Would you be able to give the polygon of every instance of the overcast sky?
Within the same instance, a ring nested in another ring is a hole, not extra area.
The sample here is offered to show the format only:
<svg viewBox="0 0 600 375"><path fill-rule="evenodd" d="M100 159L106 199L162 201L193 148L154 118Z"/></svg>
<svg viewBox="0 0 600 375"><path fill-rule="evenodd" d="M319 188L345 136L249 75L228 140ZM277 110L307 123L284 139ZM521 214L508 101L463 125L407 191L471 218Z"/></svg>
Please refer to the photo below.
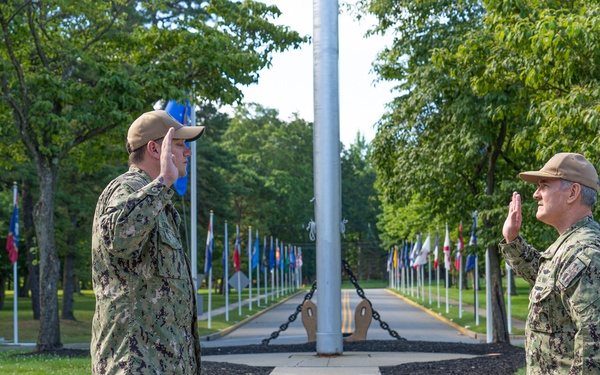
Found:
<svg viewBox="0 0 600 375"><path fill-rule="evenodd" d="M340 136L343 143L347 146L354 142L357 132L361 132L369 143L375 135L374 123L384 114L385 106L393 97L391 92L392 84L386 82L374 84L375 74L371 72L371 65L377 54L389 42L390 38L378 37L365 38L364 34L373 23L372 19L357 21L346 11L339 15ZM274 55L271 68L262 70L260 74L259 83L243 89L245 102L255 102L269 108L277 109L282 119L286 120L295 112L308 121L313 122L313 44L306 44L299 50L292 50ZM283 15L275 23L289 26L303 35L313 35L313 0L260 0L265 3L277 5Z"/></svg>

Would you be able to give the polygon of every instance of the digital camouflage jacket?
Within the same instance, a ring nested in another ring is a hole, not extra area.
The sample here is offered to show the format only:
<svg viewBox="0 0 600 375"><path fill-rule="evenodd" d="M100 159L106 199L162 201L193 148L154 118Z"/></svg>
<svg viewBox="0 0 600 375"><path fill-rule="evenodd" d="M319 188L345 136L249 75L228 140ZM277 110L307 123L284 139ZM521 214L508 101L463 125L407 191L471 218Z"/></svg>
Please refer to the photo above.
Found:
<svg viewBox="0 0 600 375"><path fill-rule="evenodd" d="M92 324L91 356L93 374L200 374L200 346L197 326L196 301L188 259L182 247L179 232L180 218L171 201L173 190L167 188L157 179L152 181L146 173L132 166L129 171L113 180L105 189L98 201L93 224L92 243L92 276L96 302L96 309Z"/></svg>
<svg viewBox="0 0 600 375"><path fill-rule="evenodd" d="M529 312L526 324L526 336L527 374L600 374L600 227L591 215L573 225L564 233L542 254L526 243L520 236L511 243L500 242L500 247L506 259L517 275L525 279L531 284Z"/></svg>

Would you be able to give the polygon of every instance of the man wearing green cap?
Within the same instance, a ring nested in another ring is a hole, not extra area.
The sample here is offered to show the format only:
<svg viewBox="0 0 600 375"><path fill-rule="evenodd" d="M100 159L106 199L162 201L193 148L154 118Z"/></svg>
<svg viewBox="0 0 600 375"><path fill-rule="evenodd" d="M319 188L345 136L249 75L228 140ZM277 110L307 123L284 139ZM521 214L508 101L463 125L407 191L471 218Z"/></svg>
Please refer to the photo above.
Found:
<svg viewBox="0 0 600 375"><path fill-rule="evenodd" d="M187 162L191 152L184 142L198 139L203 133L204 127L184 127L164 111L151 111L143 114L129 126L126 149L129 153L129 170L109 183L98 200L92 230L92 278L96 301L96 309L92 323L91 357L93 374L200 374L200 346L197 325L196 295L188 260L180 240L179 228L181 220L171 201L173 190L169 187L180 177L185 176Z"/></svg>
<svg viewBox="0 0 600 375"><path fill-rule="evenodd" d="M592 164L583 156L575 153L559 153L552 157L541 170L520 173L520 178L528 182L537 183L538 187L533 196L538 202L537 219L553 227L558 231L559 237L546 251L540 252L527 244L519 234L522 220L521 211L521 197L517 192L513 193L508 215L503 227L503 240L500 247L507 261L519 276L531 284L529 312L526 325L527 374L600 374L600 225L593 219L592 210L596 202L599 185L597 172Z"/></svg>

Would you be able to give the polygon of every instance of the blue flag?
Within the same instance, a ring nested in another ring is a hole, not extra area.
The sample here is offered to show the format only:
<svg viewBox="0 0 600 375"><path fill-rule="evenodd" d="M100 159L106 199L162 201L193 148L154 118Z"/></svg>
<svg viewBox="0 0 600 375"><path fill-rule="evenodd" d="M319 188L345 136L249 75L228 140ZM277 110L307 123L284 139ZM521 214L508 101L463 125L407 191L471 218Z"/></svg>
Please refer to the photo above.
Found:
<svg viewBox="0 0 600 375"><path fill-rule="evenodd" d="M13 213L11 219L7 241L6 248L8 252L8 256L12 264L16 263L18 256L18 238L19 234L18 215L18 204L16 199L14 202Z"/></svg>
<svg viewBox="0 0 600 375"><path fill-rule="evenodd" d="M253 270L258 266L259 260L259 239L257 234L251 258L251 269Z"/></svg>
<svg viewBox="0 0 600 375"><path fill-rule="evenodd" d="M191 119L192 107L187 99L185 105L178 103L174 100L169 100L165 108L165 111L170 114L173 118L185 126L191 126ZM182 196L186 194L188 182L188 175L181 177L177 179L173 186L179 195ZM189 144L187 141L186 144L189 148Z"/></svg>
<svg viewBox="0 0 600 375"><path fill-rule="evenodd" d="M272 244L271 243L270 251L269 268L270 272L271 271L274 269L275 265L275 251Z"/></svg>

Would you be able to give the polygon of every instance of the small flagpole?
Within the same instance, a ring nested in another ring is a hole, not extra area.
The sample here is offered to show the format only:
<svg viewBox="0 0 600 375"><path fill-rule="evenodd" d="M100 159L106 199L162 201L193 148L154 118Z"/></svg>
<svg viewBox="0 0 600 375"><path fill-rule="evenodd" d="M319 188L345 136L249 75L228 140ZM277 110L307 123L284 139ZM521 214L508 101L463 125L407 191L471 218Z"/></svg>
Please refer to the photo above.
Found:
<svg viewBox="0 0 600 375"><path fill-rule="evenodd" d="M275 254L273 254L273 260L274 264L273 265L273 269L269 269L269 270L271 274L271 301L273 301L275 296L275 285L274 278L275 280L274 274L276 269L275 258ZM273 236L271 236L270 241L270 249L273 249L273 253L275 250L273 247ZM269 251L269 268L271 268L271 261L270 263L271 258L270 255L271 253Z"/></svg>
<svg viewBox="0 0 600 375"><path fill-rule="evenodd" d="M229 254L228 247L228 225L226 220L225 223L225 229L224 254L224 278L223 283L224 281L225 305L225 309L226 321L229 322L229 288L228 265L228 258Z"/></svg>
<svg viewBox="0 0 600 375"><path fill-rule="evenodd" d="M267 238L268 237L264 236L263 241L263 246L264 244L263 250L263 254L264 256L261 261L264 268L264 288L265 302L265 306L268 305L268 277L267 270L268 272L268 267L265 263L267 259L266 253L267 249Z"/></svg>
<svg viewBox="0 0 600 375"><path fill-rule="evenodd" d="M261 268L259 265L260 262L256 264L257 270L257 307L261 306L260 298L261 300L260 293L260 285L261 287L260 280L260 272ZM256 250L257 254L256 255L258 259L262 259L260 257L260 253L258 245L259 241L259 233L257 228L256 231L256 238L255 242L256 246Z"/></svg>
<svg viewBox="0 0 600 375"><path fill-rule="evenodd" d="M475 294L475 308L476 326L478 326L480 321L478 308L479 302L478 294L479 286L478 264L478 257L476 253L475 256L475 268L474 272L475 280L474 284Z"/></svg>
<svg viewBox="0 0 600 375"><path fill-rule="evenodd" d="M17 263L17 259L13 264L13 286L14 294L13 298L14 328L14 344L18 344L18 286ZM13 187L13 211L17 205L17 184L18 183L14 182ZM17 237L18 238L18 216L15 225L15 233L12 235ZM19 244L14 244L17 246Z"/></svg>
<svg viewBox="0 0 600 375"><path fill-rule="evenodd" d="M237 264L236 266L237 285L238 295L238 313L241 317L242 313L241 290L241 276L237 270ZM236 246L238 253L238 265L240 261L241 263L241 257L240 250L241 244L239 240L240 239L239 232L239 225L240 224L236 225Z"/></svg>
<svg viewBox="0 0 600 375"><path fill-rule="evenodd" d="M212 264L211 265L208 275L208 319L207 326L210 330L211 327L212 317ZM214 214L212 210L210 212L209 225L209 229L210 231L214 231L213 226L213 218ZM214 235L213 238L211 241L214 241ZM212 263L212 259L211 258L211 263ZM208 235L210 236L210 232ZM194 185L194 183L191 184ZM212 253L211 256L212 258Z"/></svg>
<svg viewBox="0 0 600 375"><path fill-rule="evenodd" d="M252 259L251 261L252 251L251 249L252 245L252 233L250 225L249 227L248 248L248 258L249 264L248 262L249 274L249 311L252 311L252 286L253 288L252 281Z"/></svg>
<svg viewBox="0 0 600 375"><path fill-rule="evenodd" d="M463 279L463 275L462 252L459 257L459 318L462 318L462 299Z"/></svg>
<svg viewBox="0 0 600 375"><path fill-rule="evenodd" d="M507 262L506 264L505 262L507 273L506 271L507 279L507 315L508 333L512 335L512 314L511 309L512 305L511 301L512 289L512 269ZM486 308L491 308L488 306L486 306ZM486 287L486 291L487 289L489 287Z"/></svg>

